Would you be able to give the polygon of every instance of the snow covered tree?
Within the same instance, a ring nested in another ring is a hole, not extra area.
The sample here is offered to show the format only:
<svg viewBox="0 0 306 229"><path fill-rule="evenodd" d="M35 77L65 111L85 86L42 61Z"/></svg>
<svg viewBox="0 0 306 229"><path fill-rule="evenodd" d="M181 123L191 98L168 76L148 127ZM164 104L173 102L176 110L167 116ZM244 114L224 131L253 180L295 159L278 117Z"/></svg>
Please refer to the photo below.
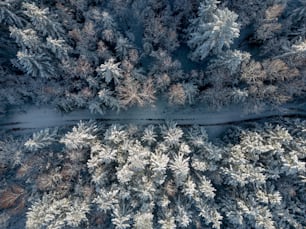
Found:
<svg viewBox="0 0 306 229"><path fill-rule="evenodd" d="M182 84L178 83L173 85L169 88L168 96L168 100L169 104L180 105L184 105L186 101L186 96L184 88Z"/></svg>
<svg viewBox="0 0 306 229"><path fill-rule="evenodd" d="M250 54L246 52L242 52L238 50L233 50L235 51L230 50L226 50L228 51L223 52L218 55L217 59L212 60L210 66L209 64L209 69L222 68L226 68L224 69L229 70L230 74L233 74L240 70L239 69L239 68L243 62L249 62L250 60L251 55Z"/></svg>
<svg viewBox="0 0 306 229"><path fill-rule="evenodd" d="M38 151L36 150L41 149L51 144L56 141L57 131L57 129L55 129L51 132L49 129L45 129L33 134L32 138L26 141L24 145L25 145L26 148L33 151Z"/></svg>
<svg viewBox="0 0 306 229"><path fill-rule="evenodd" d="M74 127L71 132L68 133L63 136L60 140L61 143L65 144L66 148L69 149L80 149L84 148L89 147L92 141L96 138L95 133L97 131L97 127L95 123L91 122L85 122L80 121L77 127Z"/></svg>
<svg viewBox="0 0 306 229"><path fill-rule="evenodd" d="M100 103L99 105L100 109L100 114L104 114L105 110L108 108L110 108L119 112L121 106L118 100L118 99L115 98L114 93L110 90L106 88L102 88L98 93L99 100L103 103L102 108ZM106 106L103 106L104 105Z"/></svg>
<svg viewBox="0 0 306 229"><path fill-rule="evenodd" d="M54 38L60 38L64 32L64 31L60 23L55 21L56 20L52 20L50 14L49 16L49 11L47 8L43 9L41 9L34 4L36 3L23 3L22 6L24 10L24 14L28 16L30 19L36 30L42 33L44 35L42 36L48 35L52 36Z"/></svg>
<svg viewBox="0 0 306 229"><path fill-rule="evenodd" d="M10 36L14 38L18 45L20 45L22 49L27 49L27 48L34 51L34 50L38 50L41 49L41 42L38 36L36 31L30 28L28 29L18 29L20 28L10 26L9 28L10 32Z"/></svg>
<svg viewBox="0 0 306 229"><path fill-rule="evenodd" d="M189 171L189 158L184 158L184 155L181 153L177 154L179 155L175 155L173 161L170 162L170 168L173 172L175 180L176 185L179 186L183 185L184 182L187 178Z"/></svg>
<svg viewBox="0 0 306 229"><path fill-rule="evenodd" d="M105 62L105 63L100 65L96 70L99 76L103 77L106 83L110 84L109 83L113 80L113 81L116 85L121 83L120 82L122 81L123 77L122 73L123 73L121 69L119 68L120 62L116 63L115 64L115 59L112 58L106 61Z"/></svg>
<svg viewBox="0 0 306 229"><path fill-rule="evenodd" d="M143 106L147 104L151 104L152 105L155 101L156 97L155 96L155 91L154 87L153 82L150 78L143 82L141 82L130 77L127 77L122 83L122 84L117 87L116 90L118 93L118 97L120 105L121 104L123 108L127 108L131 106L137 105L138 106Z"/></svg>
<svg viewBox="0 0 306 229"><path fill-rule="evenodd" d="M54 228L64 228L65 226L78 227L83 222L88 221L86 214L89 212L90 208L88 203L84 200L77 197L70 196L60 199L57 198L55 193L49 193L51 194L46 194L38 201L34 202L27 214L26 228L28 229L45 227L49 229Z"/></svg>
<svg viewBox="0 0 306 229"><path fill-rule="evenodd" d="M19 51L17 54L17 66L31 76L36 77L47 78L57 78L58 76L57 72L52 64L52 59L48 56L46 54L40 53L34 53L26 50L24 51Z"/></svg>
<svg viewBox="0 0 306 229"><path fill-rule="evenodd" d="M240 26L237 22L238 15L226 8L221 10L222 9L216 9L212 14L212 18L207 18L207 16L200 11L206 8L202 4L199 8L199 18L194 19L191 23L191 28L189 28L189 35L190 37L187 43L193 51L191 54L191 60L204 60L212 51L214 54L221 53L224 47L229 48L232 43L233 43L233 39L238 37L240 33Z"/></svg>
<svg viewBox="0 0 306 229"><path fill-rule="evenodd" d="M68 53L71 49L71 47L66 44L65 40L61 39L54 39L51 37L47 37L47 47L54 53L56 57L63 60L68 58Z"/></svg>

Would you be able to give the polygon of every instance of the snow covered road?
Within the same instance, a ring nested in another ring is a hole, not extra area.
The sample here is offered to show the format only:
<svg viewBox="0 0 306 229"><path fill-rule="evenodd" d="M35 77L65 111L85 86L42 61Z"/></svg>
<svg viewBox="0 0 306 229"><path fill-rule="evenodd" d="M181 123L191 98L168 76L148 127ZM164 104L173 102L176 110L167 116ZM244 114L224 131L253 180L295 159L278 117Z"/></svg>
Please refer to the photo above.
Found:
<svg viewBox="0 0 306 229"><path fill-rule="evenodd" d="M126 111L123 110L118 113L114 112L110 112L103 115L93 114L86 110L81 110L68 113L62 113L50 107L42 107L28 106L21 109L12 109L7 115L2 117L0 121L0 128L5 131L13 130L18 132L21 131L68 125L74 125L80 120L98 120L104 123L109 124L114 123L127 124L131 123L136 124L159 124L169 120L175 121L178 125L191 125L196 124L208 127L215 127L215 128L227 125L233 125L248 121L262 120L275 117L306 117L306 112L302 109L297 108L302 106L295 105L287 106L278 111L269 111L258 114L244 114L242 108L238 106L232 107L218 111L210 111L200 105L196 107L168 107L162 104L159 104L154 107L138 108L133 108Z"/></svg>

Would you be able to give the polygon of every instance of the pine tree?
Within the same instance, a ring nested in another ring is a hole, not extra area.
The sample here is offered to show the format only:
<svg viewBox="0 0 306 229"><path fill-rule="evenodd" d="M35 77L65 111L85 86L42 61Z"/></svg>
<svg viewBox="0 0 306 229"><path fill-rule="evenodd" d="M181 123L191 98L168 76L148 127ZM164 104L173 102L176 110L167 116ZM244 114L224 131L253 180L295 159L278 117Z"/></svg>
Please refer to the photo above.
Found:
<svg viewBox="0 0 306 229"><path fill-rule="evenodd" d="M17 15L14 7L16 7L16 5L12 2L6 0L0 2L0 23L2 23L13 26L22 27L24 22L24 21L21 17Z"/></svg>
<svg viewBox="0 0 306 229"><path fill-rule="evenodd" d="M48 35L53 37L54 38L60 38L64 32L64 31L60 23L59 23L54 20L50 19L50 14L48 9L47 8L43 9L41 9L34 4L36 3L23 3L22 6L24 10L24 14L28 16L29 17L31 22L37 31L41 32L43 36L44 36Z"/></svg>
<svg viewBox="0 0 306 229"><path fill-rule="evenodd" d="M115 63L115 59L112 58L108 60L104 62L106 63L100 65L96 70L99 76L103 77L105 81L108 85L112 80L116 85L120 84L123 78L122 71L119 67L120 63L121 62Z"/></svg>
<svg viewBox="0 0 306 229"><path fill-rule="evenodd" d="M47 56L46 54L40 53L34 53L30 51L25 50L23 51L18 51L17 56L17 66L31 76L36 77L47 78L45 79L52 78L58 78L58 74L52 64L52 60L51 57Z"/></svg>
<svg viewBox="0 0 306 229"><path fill-rule="evenodd" d="M233 43L233 39L238 37L240 33L240 27L237 22L238 15L231 11L226 8L221 10L222 9L217 9L214 11L214 6L212 10L212 18L207 18L207 15L203 12L200 11L206 8L202 4L199 8L199 18L194 19L191 23L191 27L189 30L190 39L187 42L189 46L193 51L191 54L191 59L196 60L202 60L208 56L212 52L215 54L221 53L224 47L229 48L232 43Z"/></svg>

